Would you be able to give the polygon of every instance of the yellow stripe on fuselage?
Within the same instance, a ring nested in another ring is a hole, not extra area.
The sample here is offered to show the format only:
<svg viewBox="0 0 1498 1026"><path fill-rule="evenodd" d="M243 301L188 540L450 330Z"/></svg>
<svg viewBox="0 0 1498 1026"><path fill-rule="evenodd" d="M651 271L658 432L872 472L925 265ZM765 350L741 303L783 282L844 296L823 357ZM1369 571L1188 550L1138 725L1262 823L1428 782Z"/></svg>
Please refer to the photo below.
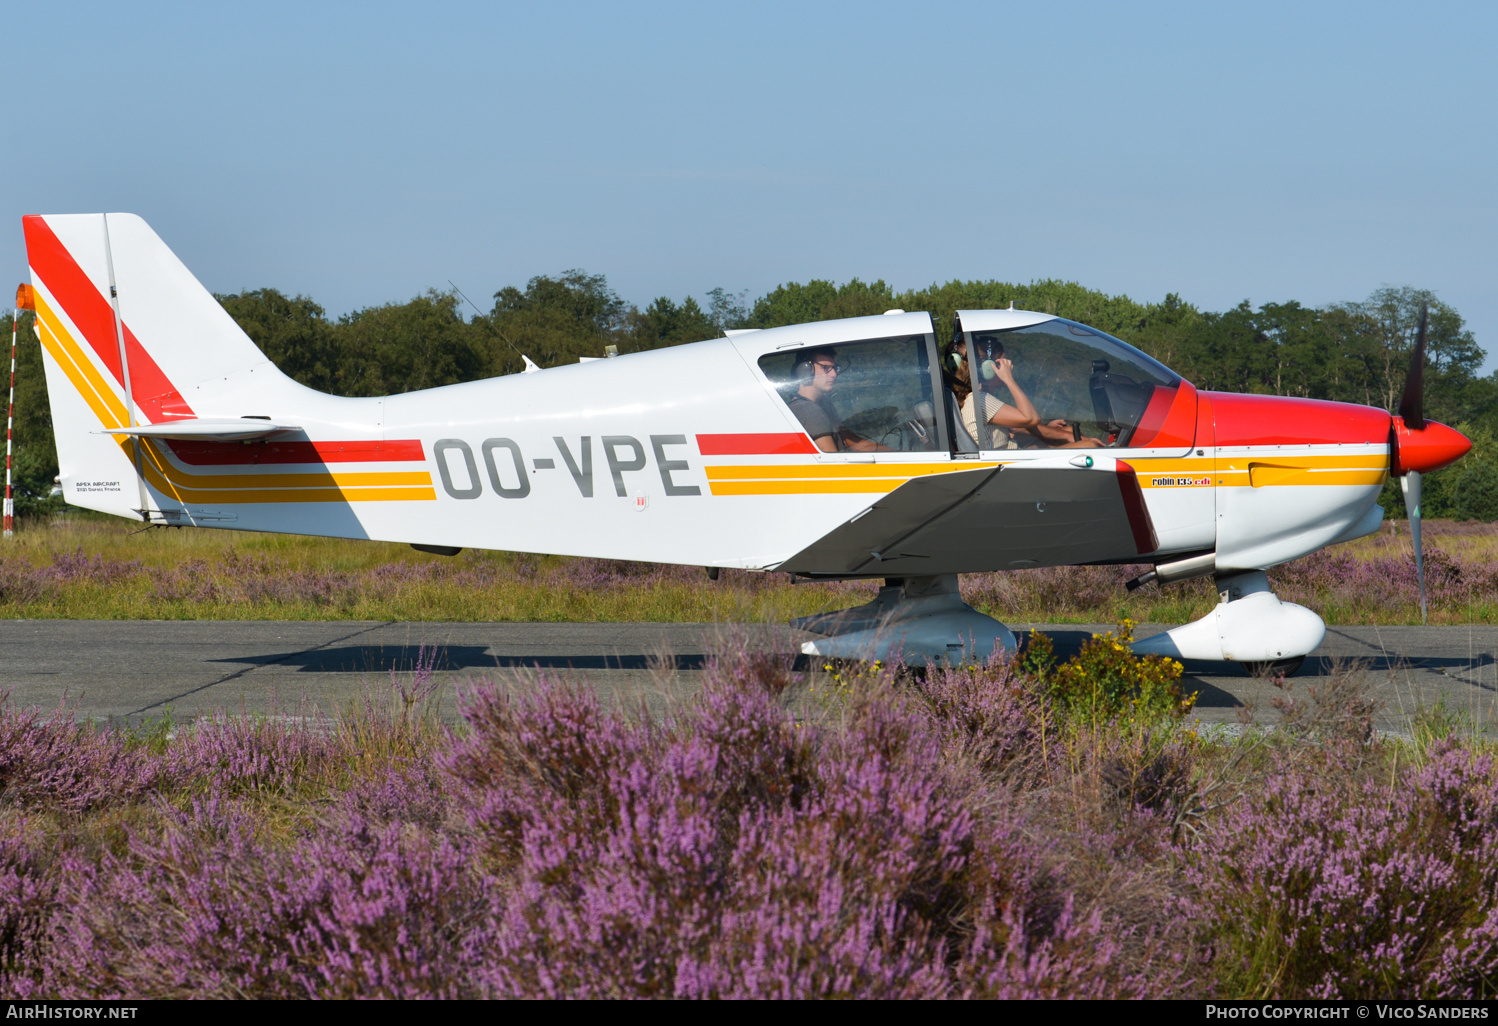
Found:
<svg viewBox="0 0 1498 1026"><path fill-rule="evenodd" d="M915 477L992 467L996 464L971 461L956 461L947 463L832 463L708 466L704 468L713 495L754 495L888 493Z"/></svg>
<svg viewBox="0 0 1498 1026"><path fill-rule="evenodd" d="M1286 454L1276 448L1266 448L1260 451L1236 452L1230 456L1175 459L1134 458L1127 461L1137 470L1141 488L1180 487L1178 482L1156 485L1153 478L1180 477L1210 480L1212 486L1233 487L1357 486L1383 483L1387 477L1390 460L1387 452L1348 455L1341 453L1308 453Z"/></svg>
<svg viewBox="0 0 1498 1026"><path fill-rule="evenodd" d="M1356 455L1306 453L1284 454L1277 448L1266 448L1263 452L1227 457L1125 457L1143 489L1174 489L1182 487L1250 487L1257 478L1262 486L1357 486L1382 484L1389 472L1388 452ZM1017 461L982 462L965 460L948 463L818 463L708 466L704 468L713 495L750 495L883 493L891 491L916 476L978 469ZM1155 479L1172 478L1168 483Z"/></svg>
<svg viewBox="0 0 1498 1026"><path fill-rule="evenodd" d="M1382 485L1387 478L1387 470L1311 470L1291 468L1265 467L1275 473L1262 473L1259 469L1219 472L1215 478L1217 484L1224 487L1273 487Z"/></svg>

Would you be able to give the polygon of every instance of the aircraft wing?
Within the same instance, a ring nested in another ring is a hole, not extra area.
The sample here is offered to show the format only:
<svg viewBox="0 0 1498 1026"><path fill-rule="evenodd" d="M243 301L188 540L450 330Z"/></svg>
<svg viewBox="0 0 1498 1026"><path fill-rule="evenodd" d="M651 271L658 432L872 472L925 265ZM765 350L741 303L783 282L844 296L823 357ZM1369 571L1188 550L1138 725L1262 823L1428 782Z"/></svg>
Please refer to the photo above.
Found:
<svg viewBox="0 0 1498 1026"><path fill-rule="evenodd" d="M1074 455L916 477L775 568L782 571L813 574L888 576L916 576L1077 564L1140 557L1159 547L1133 467L1109 457Z"/></svg>

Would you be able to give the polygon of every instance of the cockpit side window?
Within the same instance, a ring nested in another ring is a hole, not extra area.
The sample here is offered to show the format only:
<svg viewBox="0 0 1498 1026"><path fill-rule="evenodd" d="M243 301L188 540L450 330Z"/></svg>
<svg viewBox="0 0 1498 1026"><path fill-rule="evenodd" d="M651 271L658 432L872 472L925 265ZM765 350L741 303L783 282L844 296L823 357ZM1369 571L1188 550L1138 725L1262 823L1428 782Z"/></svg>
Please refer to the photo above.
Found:
<svg viewBox="0 0 1498 1026"><path fill-rule="evenodd" d="M816 446L826 452L932 451L942 447L932 393L932 377L926 336L909 336L823 346L810 346L764 355L758 363Z"/></svg>

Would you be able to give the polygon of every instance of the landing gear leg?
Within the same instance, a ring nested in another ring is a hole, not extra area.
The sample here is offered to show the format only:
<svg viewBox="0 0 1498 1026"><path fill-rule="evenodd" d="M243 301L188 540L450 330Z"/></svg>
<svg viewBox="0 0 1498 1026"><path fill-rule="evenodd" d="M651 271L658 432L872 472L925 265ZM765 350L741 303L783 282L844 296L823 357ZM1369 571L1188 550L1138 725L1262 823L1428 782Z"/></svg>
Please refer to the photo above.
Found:
<svg viewBox="0 0 1498 1026"><path fill-rule="evenodd" d="M1325 624L1316 613L1297 604L1283 602L1270 591L1266 574L1261 569L1217 574L1216 581L1221 602L1211 613L1197 621L1133 643L1132 648L1136 654L1156 654L1179 658L1241 662L1256 676L1283 671L1288 675L1298 669L1305 656L1319 646L1325 634Z"/></svg>
<svg viewBox="0 0 1498 1026"><path fill-rule="evenodd" d="M827 658L887 661L897 651L908 666L922 666L929 662L947 665L986 661L998 647L1013 653L1017 642L1012 632L1000 622L973 609L960 599L957 574L925 577L888 578L874 601L850 609L791 620L792 627L830 636L802 644L802 653Z"/></svg>

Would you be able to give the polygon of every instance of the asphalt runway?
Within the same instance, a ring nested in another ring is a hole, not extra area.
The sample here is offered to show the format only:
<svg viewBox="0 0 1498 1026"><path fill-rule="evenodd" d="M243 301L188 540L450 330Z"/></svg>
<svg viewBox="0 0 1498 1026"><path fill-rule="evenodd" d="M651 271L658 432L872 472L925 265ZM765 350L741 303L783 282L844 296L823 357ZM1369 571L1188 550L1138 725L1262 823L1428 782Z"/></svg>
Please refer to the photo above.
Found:
<svg viewBox="0 0 1498 1026"><path fill-rule="evenodd" d="M623 623L512 623L120 621L41 620L0 622L0 690L9 690L12 706L56 709L66 697L75 716L136 722L170 713L179 721L219 712L328 717L368 697L383 701L424 659L434 667L444 719L458 717L457 689L467 682L487 679L511 687L529 687L539 674L569 675L595 686L608 701L657 705L695 693L705 661L725 644L742 644L793 651L814 635L766 625ZM1290 683L1297 698L1330 673L1361 673L1383 706L1379 727L1404 732L1414 711L1439 703L1483 726L1498 721L1498 626L1335 627ZM1196 716L1204 722L1236 722L1245 703L1254 707L1256 722L1274 723L1276 689L1232 664L1188 662L1186 684L1200 693ZM1049 633L1063 658L1108 625L1010 625L1021 637L1033 626ZM1135 633L1142 638L1165 628L1144 624Z"/></svg>

